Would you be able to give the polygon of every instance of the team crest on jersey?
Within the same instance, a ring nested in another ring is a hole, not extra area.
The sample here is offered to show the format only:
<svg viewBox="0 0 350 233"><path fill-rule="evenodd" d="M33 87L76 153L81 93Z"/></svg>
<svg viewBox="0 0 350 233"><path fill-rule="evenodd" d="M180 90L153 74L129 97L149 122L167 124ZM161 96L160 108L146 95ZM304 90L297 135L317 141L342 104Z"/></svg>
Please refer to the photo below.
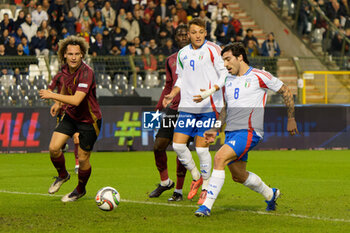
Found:
<svg viewBox="0 0 350 233"><path fill-rule="evenodd" d="M251 84L251 80L249 79L248 78L245 82L245 88L249 88Z"/></svg>
<svg viewBox="0 0 350 233"><path fill-rule="evenodd" d="M204 54L202 53L200 53L199 58L199 60L203 60Z"/></svg>

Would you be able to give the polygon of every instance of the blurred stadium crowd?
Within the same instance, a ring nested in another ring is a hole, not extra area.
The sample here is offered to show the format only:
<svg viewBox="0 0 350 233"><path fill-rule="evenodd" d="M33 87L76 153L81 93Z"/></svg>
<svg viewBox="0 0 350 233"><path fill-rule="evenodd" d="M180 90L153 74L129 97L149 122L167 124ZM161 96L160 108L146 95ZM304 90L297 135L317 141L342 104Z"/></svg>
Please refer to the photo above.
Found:
<svg viewBox="0 0 350 233"><path fill-rule="evenodd" d="M241 41L250 46L249 53L254 56L258 55L269 56L269 51L267 43L260 45L254 36L251 29L247 30L247 35L243 38L243 29L238 17L232 16L223 3L217 0L200 1L196 0L126 0L96 1L30 0L14 0L11 8L1 10L0 17L1 34L0 39L0 55L22 56L29 55L56 55L58 41L70 35L78 35L84 37L90 44L89 52L92 56L111 55L116 56L151 54L168 56L176 51L176 46L174 42L174 31L179 24L186 23L194 17L202 18L206 23L208 34L207 39L222 45L235 41ZM277 42L273 43L276 52L273 56L281 54ZM149 69L156 69L154 63L150 62Z"/></svg>
<svg viewBox="0 0 350 233"><path fill-rule="evenodd" d="M253 29L248 27L244 28L237 14L232 13L226 8L230 1L212 0L87 0L80 1L72 0L10 0L2 1L0 13L0 90L1 94L0 105L9 105L29 100L29 104L36 103L41 104L34 90L47 87L49 81L59 69L59 64L56 56L58 48L58 41L70 35L77 35L83 37L90 45L88 62L95 70L98 89L102 95L133 95L136 87L146 88L157 87L163 87L165 80L165 58L178 50L174 38L174 32L178 25L185 24L193 18L198 17L206 21L207 38L221 46L236 41L243 42L246 47L247 55L251 57L252 65L260 68L264 67L276 76L277 58L281 53L280 47L272 32L267 34L265 41L256 39ZM325 19L324 14L350 39L349 0L276 0L279 7L285 9L292 18L297 14L297 31L301 37L308 37L315 41L321 42L324 51L334 56L349 55L350 51L348 44L344 44L344 36L333 29ZM24 102L18 106L25 106L28 102ZM320 14L315 8L325 13Z"/></svg>
<svg viewBox="0 0 350 233"><path fill-rule="evenodd" d="M350 56L350 49L348 43L344 43L344 36L350 39L350 0L316 0L306 1L304 0L300 1L300 5L299 12L294 12L296 11L299 0L277 0L279 8L287 8L289 16L293 16L298 13L297 27L297 31L300 36L311 36L313 42L318 42L322 43L323 51L335 57L340 57L341 55ZM328 18L330 22L332 22L335 28L330 27L330 25L325 18ZM346 48L343 48L344 44ZM342 49L344 50L342 54Z"/></svg>

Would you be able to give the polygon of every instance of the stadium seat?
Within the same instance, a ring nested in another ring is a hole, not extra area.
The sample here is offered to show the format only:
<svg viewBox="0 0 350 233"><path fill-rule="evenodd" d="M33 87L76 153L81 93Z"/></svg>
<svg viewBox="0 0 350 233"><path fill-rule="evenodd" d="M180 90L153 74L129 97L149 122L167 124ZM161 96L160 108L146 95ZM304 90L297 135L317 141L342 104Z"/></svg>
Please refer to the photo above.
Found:
<svg viewBox="0 0 350 233"><path fill-rule="evenodd" d="M16 106L22 107L26 107L29 106L29 98L27 96L23 96L25 97L19 98L16 102Z"/></svg>
<svg viewBox="0 0 350 233"><path fill-rule="evenodd" d="M51 77L54 77L58 72L60 66L57 57L52 56L50 62L49 69L51 73Z"/></svg>
<svg viewBox="0 0 350 233"><path fill-rule="evenodd" d="M114 96L120 96L121 95L121 91L119 87L115 84L113 84L111 89L110 90Z"/></svg>
<svg viewBox="0 0 350 233"><path fill-rule="evenodd" d="M4 106L5 105L5 101L8 99L7 96L3 95L0 93L0 107Z"/></svg>
<svg viewBox="0 0 350 233"><path fill-rule="evenodd" d="M8 92L8 96L11 96L14 101L18 101L19 99L23 98L23 94L21 88L21 86L19 85L12 85L10 86L9 87Z"/></svg>
<svg viewBox="0 0 350 233"><path fill-rule="evenodd" d="M33 81L33 85L37 87L39 91L41 89L46 89L48 84L44 76L40 75L37 76L36 75Z"/></svg>
<svg viewBox="0 0 350 233"><path fill-rule="evenodd" d="M165 74L161 74L159 77L159 82L158 87L163 88L164 88L166 81L166 75Z"/></svg>
<svg viewBox="0 0 350 233"><path fill-rule="evenodd" d="M134 86L136 89L136 87L140 88L143 88L144 84L143 86L143 79L141 75L139 74L136 75L136 86L134 84L134 74L131 74L129 77L129 79L128 84Z"/></svg>
<svg viewBox="0 0 350 233"><path fill-rule="evenodd" d="M17 84L22 86L22 87L26 85L30 86L31 84L30 79L29 81L29 76L27 75L20 75L20 77L17 81L19 82Z"/></svg>
<svg viewBox="0 0 350 233"><path fill-rule="evenodd" d="M16 83L16 79L11 75L3 75L0 79L1 81L1 85L6 89L4 90L8 90L9 86L15 85Z"/></svg>
<svg viewBox="0 0 350 233"><path fill-rule="evenodd" d="M129 96L133 96L135 93L135 87L131 85L129 85L125 88L124 93L124 95Z"/></svg>
<svg viewBox="0 0 350 233"><path fill-rule="evenodd" d="M113 93L111 92L112 86L112 84L107 85L109 86L103 87L103 86L99 84L98 86L97 84L96 93L97 97L104 96L113 96Z"/></svg>
<svg viewBox="0 0 350 233"><path fill-rule="evenodd" d="M156 74L150 73L146 73L145 78L145 79L144 83L146 87L147 87L147 86L151 88L159 85L159 82Z"/></svg>
<svg viewBox="0 0 350 233"><path fill-rule="evenodd" d="M6 92L5 87L0 84L0 96L3 97L7 97L7 93Z"/></svg>
<svg viewBox="0 0 350 233"><path fill-rule="evenodd" d="M11 96L7 97L8 96L0 96L0 98L1 106L8 107L14 106L13 105L13 101Z"/></svg>
<svg viewBox="0 0 350 233"><path fill-rule="evenodd" d="M100 85L104 88L110 89L112 86L112 82L110 78L108 79L109 78L105 78L101 80Z"/></svg>
<svg viewBox="0 0 350 233"><path fill-rule="evenodd" d="M0 21L2 21L4 17L3 16L6 12L8 14L10 19L13 19L13 15L11 10L9 9L8 9L4 8L6 9L1 9L0 12Z"/></svg>
<svg viewBox="0 0 350 233"><path fill-rule="evenodd" d="M41 73L46 79L47 80L48 80L49 74L48 68L46 64L45 58L43 56L39 56L38 59L38 66Z"/></svg>
<svg viewBox="0 0 350 233"><path fill-rule="evenodd" d="M145 79L144 83L146 87L151 87L152 85L152 79L151 74L147 74L145 75Z"/></svg>
<svg viewBox="0 0 350 233"><path fill-rule="evenodd" d="M122 74L115 74L114 76L113 83L116 83L119 79L120 81L121 75Z"/></svg>
<svg viewBox="0 0 350 233"><path fill-rule="evenodd" d="M36 76L41 75L41 73L38 65L36 64L30 64L29 67L29 79L32 83L35 77Z"/></svg>
<svg viewBox="0 0 350 233"><path fill-rule="evenodd" d="M27 97L28 95L29 100L35 100L38 96L39 98L39 95L38 90L36 86L30 86L30 87L27 92Z"/></svg>

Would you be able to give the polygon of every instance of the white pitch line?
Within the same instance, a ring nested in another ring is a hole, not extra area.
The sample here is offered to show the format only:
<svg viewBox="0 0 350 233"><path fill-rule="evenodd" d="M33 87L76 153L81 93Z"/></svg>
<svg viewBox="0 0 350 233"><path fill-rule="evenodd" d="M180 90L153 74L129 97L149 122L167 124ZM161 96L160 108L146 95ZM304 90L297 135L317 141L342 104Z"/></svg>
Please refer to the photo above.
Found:
<svg viewBox="0 0 350 233"><path fill-rule="evenodd" d="M311 216L294 214L288 214L272 213L261 211L239 209L220 207L216 207L216 209L220 209L237 212L244 212L257 214L262 215L278 216L287 217L291 217L305 219L319 220L323 221L336 222L343 222L350 223L350 219L341 219L327 218L315 216ZM121 202L140 204L153 205L165 206L178 207L185 207L196 208L199 206L195 205L182 205L178 204L160 203L156 202L138 201L123 199L121 199ZM63 195L48 194L38 193L34 193L20 192L14 191L0 190L0 193L16 194L23 195L50 196L48 197L62 197ZM86 198L90 199L94 199L94 197L89 197L89 196Z"/></svg>

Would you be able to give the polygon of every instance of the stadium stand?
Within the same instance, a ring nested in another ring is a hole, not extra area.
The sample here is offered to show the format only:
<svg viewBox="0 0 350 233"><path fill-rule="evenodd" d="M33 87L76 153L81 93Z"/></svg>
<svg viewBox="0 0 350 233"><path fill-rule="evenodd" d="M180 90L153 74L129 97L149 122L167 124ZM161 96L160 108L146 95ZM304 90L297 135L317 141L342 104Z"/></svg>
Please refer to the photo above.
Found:
<svg viewBox="0 0 350 233"><path fill-rule="evenodd" d="M302 93L297 81L303 78L303 71L320 69L343 70L350 69L349 56L350 29L348 30L349 7L340 4L340 14L334 15L334 6L325 0L322 7L320 2L308 0L261 0L278 16L280 21L288 25L291 29L314 55L312 58L294 58L294 55L286 52L286 45L281 43L279 34L271 34L272 30L261 26L259 20L248 9L243 7L242 1L222 0L181 2L167 1L167 9L166 16L159 14L159 1L148 1L147 5L140 6L136 1L126 0L122 5L116 1L111 1L112 10L116 12L114 23L112 18L107 20L103 15L106 11L105 1L89 1L89 7L87 1L49 1L49 5L42 6L43 11L47 12L49 18L47 22L41 24L38 28L43 29L49 52L48 56L35 56L35 52L31 44L23 44L23 49L28 51L29 55L19 56L8 56L6 48L10 37L18 37L15 29L25 21L25 14L34 12L41 1L17 1L2 1L0 15L0 52L1 88L14 101L21 99L24 104L28 96L29 105L44 105L49 103L39 100L37 95L33 93L35 89L46 88L50 80L58 71L60 67L57 57L57 41L70 35L78 35L84 37L90 44L90 50L86 61L95 71L99 96L134 96L141 93L140 88L161 90L165 82L165 62L167 54L175 47L169 48L166 43L169 39L174 40L174 30L180 23L187 23L192 17L200 17L206 22L208 33L208 40L217 41L215 34L223 24L223 18L228 17L230 25L234 28L234 41L243 41L246 45L252 66L270 71L288 85L300 104ZM324 83L308 78L307 83L308 102L320 103L325 100ZM329 76L329 92L336 93L340 84L349 94L350 90L350 79L345 75ZM20 86L23 97L9 95L9 89L16 84ZM264 48L267 44L275 47L276 53L272 55L264 52ZM281 99L271 96L267 103L280 103ZM126 18L128 16L133 28L138 24L140 35L136 30L130 33L131 25ZM330 102L341 102L341 98L328 95ZM79 4L83 11L75 17ZM24 35L15 42L22 43L22 37L28 37ZM3 19L6 12L10 21ZM88 12L83 20L84 11ZM322 60L320 66L317 60ZM1 44L5 47L3 52ZM93 30L97 35L92 35ZM304 17L309 21L303 21ZM307 60L308 66L304 65Z"/></svg>

